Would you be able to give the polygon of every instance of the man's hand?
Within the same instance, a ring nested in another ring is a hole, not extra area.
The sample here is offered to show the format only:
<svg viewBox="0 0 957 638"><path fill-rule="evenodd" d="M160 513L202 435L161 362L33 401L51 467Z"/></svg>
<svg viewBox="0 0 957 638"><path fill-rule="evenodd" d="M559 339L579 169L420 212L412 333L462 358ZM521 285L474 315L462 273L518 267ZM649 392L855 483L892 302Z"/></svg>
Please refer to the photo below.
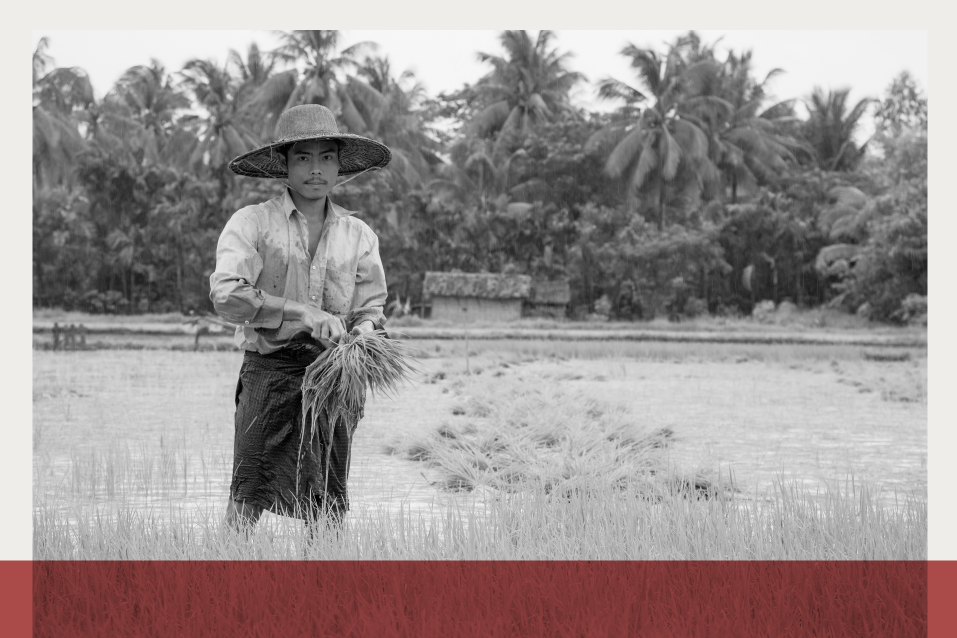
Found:
<svg viewBox="0 0 957 638"><path fill-rule="evenodd" d="M365 333L374 331L374 323L369 320L365 320L355 325L351 331L352 335L359 335Z"/></svg>
<svg viewBox="0 0 957 638"><path fill-rule="evenodd" d="M337 343L345 333L345 325L343 320L339 317L318 309L310 308L308 312L304 314L302 321L307 330L310 330L312 338L321 342L324 340Z"/></svg>
<svg viewBox="0 0 957 638"><path fill-rule="evenodd" d="M314 307L290 300L286 300L284 307L284 319L289 319L301 322L308 333L317 341L338 342L345 333L345 325L342 318Z"/></svg>

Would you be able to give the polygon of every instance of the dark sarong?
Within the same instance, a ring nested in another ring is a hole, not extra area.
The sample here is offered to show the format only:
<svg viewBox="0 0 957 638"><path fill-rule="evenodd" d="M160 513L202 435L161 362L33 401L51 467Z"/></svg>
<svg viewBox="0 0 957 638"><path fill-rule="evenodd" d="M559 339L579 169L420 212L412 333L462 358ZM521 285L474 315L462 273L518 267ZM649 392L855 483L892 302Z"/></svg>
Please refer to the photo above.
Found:
<svg viewBox="0 0 957 638"><path fill-rule="evenodd" d="M334 432L331 450L326 450L320 436L303 435L301 420L302 402L301 388L305 370L317 357L320 351L310 346L293 344L277 352L266 355L246 351L241 369L236 395L234 462L230 492L232 500L255 505L278 514L303 518L318 516L325 508L334 518L340 518L349 508L347 485L350 461L351 434L348 424L339 424ZM328 451L330 460L327 485L325 462Z"/></svg>

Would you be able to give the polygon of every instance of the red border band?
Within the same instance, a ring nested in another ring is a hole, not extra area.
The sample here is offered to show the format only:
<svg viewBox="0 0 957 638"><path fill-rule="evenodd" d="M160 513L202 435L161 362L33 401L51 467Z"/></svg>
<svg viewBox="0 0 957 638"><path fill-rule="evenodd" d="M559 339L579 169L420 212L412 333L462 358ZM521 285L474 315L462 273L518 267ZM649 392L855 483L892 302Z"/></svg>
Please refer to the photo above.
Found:
<svg viewBox="0 0 957 638"><path fill-rule="evenodd" d="M562 562L53 562L33 562L33 621L36 636L417 636L775 636L928 636L928 577L933 583L931 636L953 626L954 614L946 615L957 572L953 563L902 562L763 562ZM8 586L10 607L22 617L30 588ZM23 563L7 563L3 575L24 584Z"/></svg>

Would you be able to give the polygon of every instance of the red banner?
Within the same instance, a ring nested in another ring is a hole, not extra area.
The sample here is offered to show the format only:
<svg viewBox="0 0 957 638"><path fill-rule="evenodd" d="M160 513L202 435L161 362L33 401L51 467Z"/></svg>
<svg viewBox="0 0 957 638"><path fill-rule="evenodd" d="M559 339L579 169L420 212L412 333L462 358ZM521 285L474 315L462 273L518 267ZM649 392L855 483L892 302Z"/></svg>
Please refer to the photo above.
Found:
<svg viewBox="0 0 957 638"><path fill-rule="evenodd" d="M33 571L35 564L29 561L0 561L0 625L3 635L13 638L28 637L32 635L32 587Z"/></svg>
<svg viewBox="0 0 957 638"><path fill-rule="evenodd" d="M710 636L865 636L922 637L928 635L928 580L931 576L933 609L942 615L931 619L931 635L954 626L939 605L953 601L954 563L903 562L248 562L66 562L4 563L0 579L5 584L4 636L16 636L8 628L28 627L30 573L20 573L32 566L33 636L342 636Z"/></svg>

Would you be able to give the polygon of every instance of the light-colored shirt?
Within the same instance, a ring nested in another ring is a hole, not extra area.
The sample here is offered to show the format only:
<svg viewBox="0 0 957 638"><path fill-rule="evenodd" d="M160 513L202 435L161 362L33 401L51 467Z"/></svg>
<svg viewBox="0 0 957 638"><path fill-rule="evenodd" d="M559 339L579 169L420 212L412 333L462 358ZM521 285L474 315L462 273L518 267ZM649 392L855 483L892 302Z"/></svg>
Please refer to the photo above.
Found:
<svg viewBox="0 0 957 638"><path fill-rule="evenodd" d="M297 210L287 188L284 194L263 203L246 207L236 212L227 223L218 241L215 270L210 277L210 298L217 313L227 321L237 325L236 342L240 348L267 354L285 346L293 336L304 331L301 322L283 321L283 306L287 298L342 317L348 329L365 320L371 320L378 328L385 324L383 308L387 295L385 277L378 249L378 238L368 225L328 199L325 219L314 258L310 259L308 248L309 231L306 217Z"/></svg>

